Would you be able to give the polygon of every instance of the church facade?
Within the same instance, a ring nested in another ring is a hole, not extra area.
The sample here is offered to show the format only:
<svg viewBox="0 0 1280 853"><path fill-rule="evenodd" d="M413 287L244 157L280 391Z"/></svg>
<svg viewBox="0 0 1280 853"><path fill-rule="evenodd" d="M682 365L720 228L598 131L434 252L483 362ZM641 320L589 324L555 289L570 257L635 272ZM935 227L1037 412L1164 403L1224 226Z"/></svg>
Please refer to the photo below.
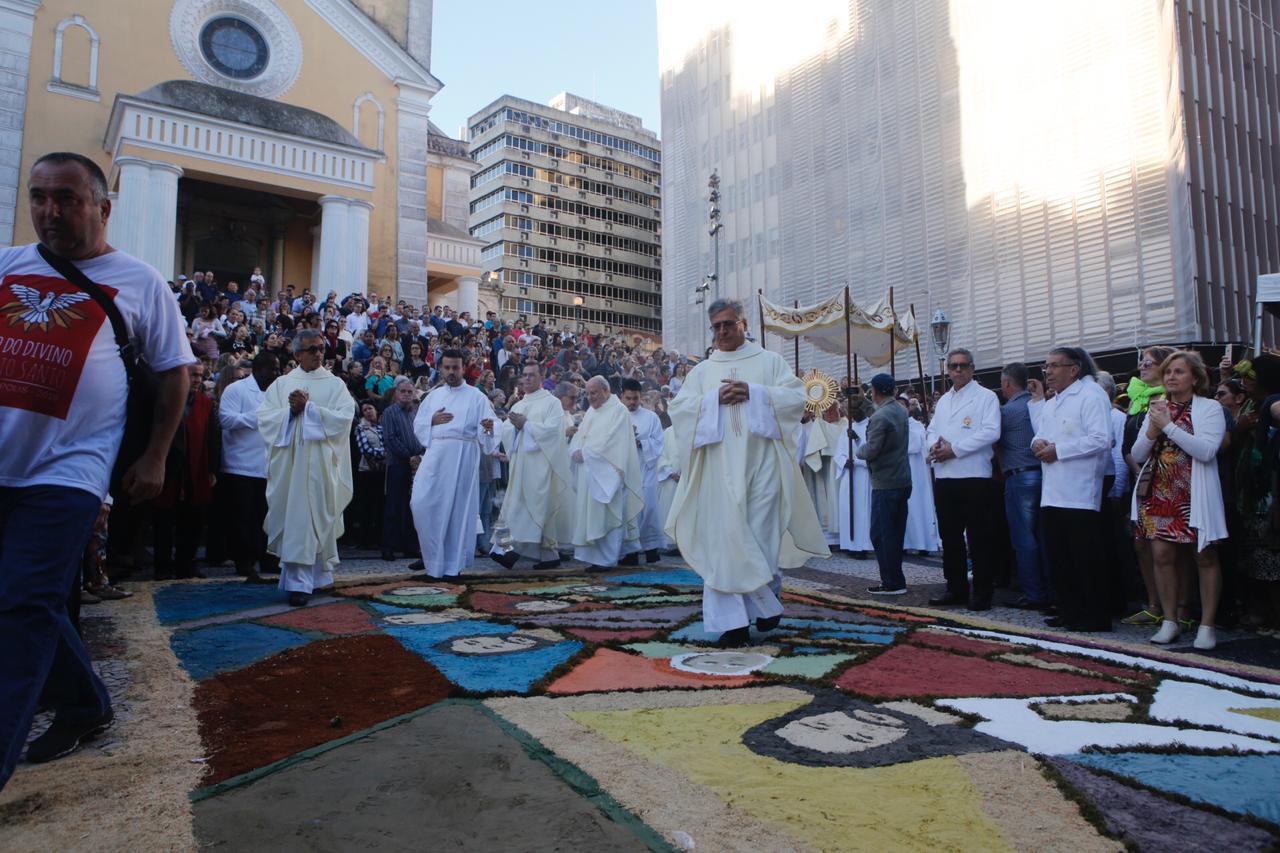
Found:
<svg viewBox="0 0 1280 853"><path fill-rule="evenodd" d="M25 209L25 179L35 158L48 151L72 150L95 158L107 174L114 198L108 241L152 264L166 277L212 269L221 280L244 280L260 266L272 291L289 284L342 295L356 291L427 304L429 269L441 266L437 286L475 303L479 272L475 241L460 245L447 225L441 192L429 183L465 180L470 166L433 153L430 100L442 85L430 72L431 0L135 0L124 6L68 0L0 0L0 201L0 246L35 240ZM445 239L432 239L432 221Z"/></svg>

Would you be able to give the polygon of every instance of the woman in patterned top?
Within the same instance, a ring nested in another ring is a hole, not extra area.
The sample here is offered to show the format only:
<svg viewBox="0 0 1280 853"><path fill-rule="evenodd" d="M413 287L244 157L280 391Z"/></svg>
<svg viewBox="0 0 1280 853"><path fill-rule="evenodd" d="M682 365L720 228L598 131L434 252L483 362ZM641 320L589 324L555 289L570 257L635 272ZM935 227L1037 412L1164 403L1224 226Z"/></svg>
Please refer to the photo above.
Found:
<svg viewBox="0 0 1280 853"><path fill-rule="evenodd" d="M1149 541L1163 617L1160 629L1150 640L1161 645L1173 642L1182 630L1176 614L1185 589L1178 567L1181 558L1193 556L1199 574L1202 614L1194 646L1202 651L1216 647L1215 618L1221 592L1221 572L1215 543L1227 538L1224 508L1216 458L1225 434L1225 417L1221 404L1205 396L1210 388L1208 374L1200 355L1193 352L1179 350L1166 358L1161 369L1167 399L1152 401L1141 431L1131 450L1134 460L1142 464L1131 510L1138 538Z"/></svg>

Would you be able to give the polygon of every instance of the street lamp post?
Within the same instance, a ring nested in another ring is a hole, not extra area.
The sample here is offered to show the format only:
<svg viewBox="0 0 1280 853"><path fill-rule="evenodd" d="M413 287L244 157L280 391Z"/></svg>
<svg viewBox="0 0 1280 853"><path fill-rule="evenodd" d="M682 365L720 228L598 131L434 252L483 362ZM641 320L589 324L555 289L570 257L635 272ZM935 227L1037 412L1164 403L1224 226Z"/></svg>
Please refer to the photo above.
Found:
<svg viewBox="0 0 1280 853"><path fill-rule="evenodd" d="M942 308L938 308L935 312L931 321L930 326L939 364L939 376L945 375L944 365L948 348L951 324Z"/></svg>
<svg viewBox="0 0 1280 853"><path fill-rule="evenodd" d="M720 199L718 170L714 170L708 179L709 197L708 232L713 240L713 270L709 278L714 284L716 300L720 298L719 261L719 235L723 226L719 204Z"/></svg>
<svg viewBox="0 0 1280 853"><path fill-rule="evenodd" d="M573 303L575 307L576 334L580 336L583 332L582 313L583 297L579 296L573 296Z"/></svg>

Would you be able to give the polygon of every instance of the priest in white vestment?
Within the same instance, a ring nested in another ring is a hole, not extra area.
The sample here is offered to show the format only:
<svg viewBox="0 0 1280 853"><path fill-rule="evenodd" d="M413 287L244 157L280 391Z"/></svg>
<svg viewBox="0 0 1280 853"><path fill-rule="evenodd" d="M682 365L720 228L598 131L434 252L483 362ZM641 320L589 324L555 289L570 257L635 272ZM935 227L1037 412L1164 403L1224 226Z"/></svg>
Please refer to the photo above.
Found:
<svg viewBox="0 0 1280 853"><path fill-rule="evenodd" d="M912 480L912 491L908 503L908 514L903 547L904 551L917 551L932 554L940 551L941 546L934 503L931 474L926 459L926 428L922 422L909 415L908 424L908 459ZM910 410L909 402L899 397L899 402Z"/></svg>
<svg viewBox="0 0 1280 853"><path fill-rule="evenodd" d="M848 422L855 435L854 446L854 456L850 465L847 435L837 452L834 463L837 467L839 494L839 528L841 549L864 556L874 550L870 536L871 514L871 491L870 472L866 462L856 457L856 449L865 440L868 421L859 410L860 420ZM850 481L852 485L853 512L850 514Z"/></svg>
<svg viewBox="0 0 1280 853"><path fill-rule="evenodd" d="M552 393L559 400L562 411L564 431L564 442L567 457L569 443L575 435L584 413L576 411L580 388L570 382L559 382ZM574 549L572 542L573 536L575 492L575 479L571 467L569 479L557 523L557 536L561 557L571 557Z"/></svg>
<svg viewBox="0 0 1280 853"><path fill-rule="evenodd" d="M266 496L268 509L264 525L268 539L267 550L281 560L280 588L288 592L291 606L305 606L314 590L333 585L333 568L339 563L337 540L344 533L343 512L353 495L350 436L356 405L344 382L322 367L326 343L318 330L303 329L295 336L292 349L299 366L269 386L257 414L258 430L269 451Z"/></svg>
<svg viewBox="0 0 1280 853"><path fill-rule="evenodd" d="M486 394L464 382L465 356L460 350L447 349L442 352L437 367L445 382L431 391L420 403L414 423L415 436L425 449L413 482L410 505L427 575L434 578L455 576L474 563L477 530L480 524L479 507L479 464L482 453L493 453L498 445L494 432L495 414Z"/></svg>
<svg viewBox="0 0 1280 853"><path fill-rule="evenodd" d="M673 428L668 426L663 433L664 441L657 467L659 517L664 521L668 518L680 477L680 463ZM666 534L664 528L664 541L663 550L671 551L675 548L674 543Z"/></svg>
<svg viewBox="0 0 1280 853"><path fill-rule="evenodd" d="M492 544L492 559L510 569L523 557L534 561L534 569L552 569L561 565L560 548L561 514L569 511L571 472L563 408L560 400L542 387L544 377L541 365L531 362L524 364L519 382L523 397L513 406L501 432L503 444L509 459L509 481Z"/></svg>
<svg viewBox="0 0 1280 853"><path fill-rule="evenodd" d="M640 522L639 541L629 553L620 561L620 565L638 565L639 552L644 550L647 563L659 562L666 539L664 529L665 516L661 515L657 496L658 488L657 469L663 446L663 429L657 414L641 405L642 386L637 379L622 379L620 399L629 412L639 447L640 460L643 477L643 493L645 505Z"/></svg>
<svg viewBox="0 0 1280 853"><path fill-rule="evenodd" d="M749 642L749 625L754 619L759 630L772 630L781 618L779 559L785 533L790 533L795 549L810 556L830 556L796 461L794 438L805 406L804 386L781 357L745 340L746 322L741 302L716 299L709 312L716 350L689 373L669 410L681 460L681 477L665 527L690 565L703 579L703 620L706 630L721 633L720 643L728 647Z"/></svg>
<svg viewBox="0 0 1280 853"><path fill-rule="evenodd" d="M607 381L599 376L589 379L586 388L590 406L569 446L575 474L574 531L575 558L589 563L588 572L604 571L616 565L624 549L639 538L639 521L644 508L643 479L634 429L627 409L611 392Z"/></svg>

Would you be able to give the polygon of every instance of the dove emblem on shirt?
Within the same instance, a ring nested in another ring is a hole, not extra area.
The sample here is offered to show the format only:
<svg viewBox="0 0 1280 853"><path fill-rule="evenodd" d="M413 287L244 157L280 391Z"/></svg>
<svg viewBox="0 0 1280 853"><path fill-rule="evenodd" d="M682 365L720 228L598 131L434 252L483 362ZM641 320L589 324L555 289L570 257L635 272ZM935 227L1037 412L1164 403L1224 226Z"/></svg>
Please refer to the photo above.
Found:
<svg viewBox="0 0 1280 853"><path fill-rule="evenodd" d="M81 292L58 294L50 291L42 295L39 290L23 285L14 284L9 287L16 299L0 307L0 313L8 316L10 326L22 323L24 332L34 325L47 332L50 322L67 329L72 321L84 319L84 315L72 306L89 299L89 294Z"/></svg>

